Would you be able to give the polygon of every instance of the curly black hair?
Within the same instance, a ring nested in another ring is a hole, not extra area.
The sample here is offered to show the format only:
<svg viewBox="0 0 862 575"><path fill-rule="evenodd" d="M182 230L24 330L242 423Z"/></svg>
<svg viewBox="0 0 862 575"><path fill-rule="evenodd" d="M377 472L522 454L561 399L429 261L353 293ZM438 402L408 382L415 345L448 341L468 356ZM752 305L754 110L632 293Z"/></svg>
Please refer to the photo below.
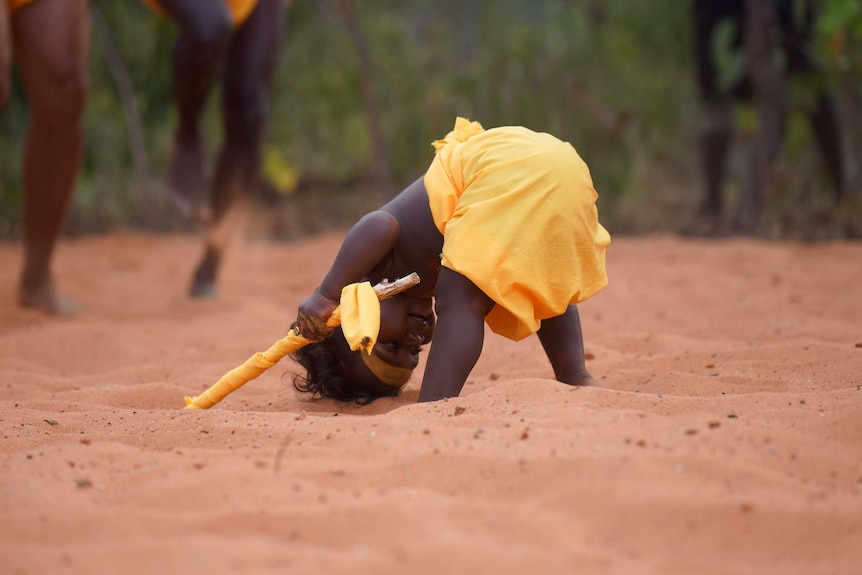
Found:
<svg viewBox="0 0 862 575"><path fill-rule="evenodd" d="M388 393L376 393L356 386L343 374L349 374L350 368L348 361L353 354L339 326L328 338L307 345L291 353L290 357L306 369L307 375L295 374L293 383L296 390L303 393L311 393L312 399L329 398L345 402L354 402L360 405L366 405L380 397L397 395L398 390Z"/></svg>

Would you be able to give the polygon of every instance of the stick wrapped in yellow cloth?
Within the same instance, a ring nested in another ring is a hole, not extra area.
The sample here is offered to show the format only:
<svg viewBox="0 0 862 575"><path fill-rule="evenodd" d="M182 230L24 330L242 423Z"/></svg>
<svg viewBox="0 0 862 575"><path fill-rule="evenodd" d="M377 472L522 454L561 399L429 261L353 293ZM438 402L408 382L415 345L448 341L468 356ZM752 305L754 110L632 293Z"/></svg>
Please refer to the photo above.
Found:
<svg viewBox="0 0 862 575"><path fill-rule="evenodd" d="M363 349L366 353L370 353L379 332L380 316L379 300L392 296L419 283L420 277L414 273L391 282L382 282L373 287L367 282L351 284L343 288L339 305L326 323L331 327L341 326L346 340L353 350ZM277 341L266 351L256 353L242 364L227 373L207 390L198 396L185 398L186 409L208 409L222 400L229 394L260 375L290 353L312 342L291 329L285 337Z"/></svg>

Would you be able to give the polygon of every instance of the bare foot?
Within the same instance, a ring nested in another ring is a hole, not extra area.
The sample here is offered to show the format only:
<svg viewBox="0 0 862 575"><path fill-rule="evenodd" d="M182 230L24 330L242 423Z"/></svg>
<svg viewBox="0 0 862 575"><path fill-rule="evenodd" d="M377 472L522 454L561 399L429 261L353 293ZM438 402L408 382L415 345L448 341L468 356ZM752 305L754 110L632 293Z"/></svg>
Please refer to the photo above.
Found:
<svg viewBox="0 0 862 575"><path fill-rule="evenodd" d="M179 138L175 138L167 172L167 183L170 200L177 208L183 216L193 221L204 222L208 221L211 216L203 175L203 159L199 141L181 142Z"/></svg>
<svg viewBox="0 0 862 575"><path fill-rule="evenodd" d="M52 315L73 315L79 311L79 306L72 300L57 291L54 287L52 282L48 282L40 286L33 288L26 288L22 285L19 289L18 300L19 304L23 307L40 310Z"/></svg>
<svg viewBox="0 0 862 575"><path fill-rule="evenodd" d="M576 387L599 387L599 385L595 379L590 376L580 380L572 385Z"/></svg>
<svg viewBox="0 0 862 575"><path fill-rule="evenodd" d="M583 380L578 383L577 385L587 387L587 386L592 387L599 387L598 383L594 378L590 377L588 378Z"/></svg>
<svg viewBox="0 0 862 575"><path fill-rule="evenodd" d="M599 385L595 379L586 371L582 371L577 374L571 381L567 381L563 382L574 387L599 387Z"/></svg>
<svg viewBox="0 0 862 575"><path fill-rule="evenodd" d="M192 284L189 294L192 299L216 299L218 296L218 291L214 282L210 281L202 280L195 278Z"/></svg>

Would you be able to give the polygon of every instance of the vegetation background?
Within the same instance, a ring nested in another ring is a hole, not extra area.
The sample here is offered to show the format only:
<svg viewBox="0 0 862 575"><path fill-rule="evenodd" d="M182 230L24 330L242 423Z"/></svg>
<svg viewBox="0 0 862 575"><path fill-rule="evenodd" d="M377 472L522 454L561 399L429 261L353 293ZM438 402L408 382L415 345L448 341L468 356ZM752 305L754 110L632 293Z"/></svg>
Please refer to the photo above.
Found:
<svg viewBox="0 0 862 575"><path fill-rule="evenodd" d="M599 194L601 219L613 233L695 232L702 185L696 147L702 114L695 84L689 3L682 0L468 0L437 2L408 0L294 0L288 12L278 71L272 87L262 186L254 196L257 208L250 232L261 237L292 238L351 222L424 172L432 157L430 142L448 132L457 114L482 122L486 127L517 124L552 133L572 143L589 165ZM139 0L92 0L91 94L86 119L86 152L67 229L72 234L132 227L160 230L192 230L192 225L179 219L165 199L162 180L175 119L170 97L170 54L176 31L174 24L153 14ZM814 239L862 236L862 4L857 0L822 0L812 51L824 73L792 85L794 109L762 230L763 236ZM818 153L802 113L817 83L827 86L838 103L852 199L835 207ZM0 116L0 238L19 236L21 200L20 162L27 115L27 101L16 79L11 100ZM731 163L734 171L758 123L753 106L736 109L737 135ZM219 140L218 92L213 94L205 123L212 148ZM740 63L730 54L723 54L728 74Z"/></svg>

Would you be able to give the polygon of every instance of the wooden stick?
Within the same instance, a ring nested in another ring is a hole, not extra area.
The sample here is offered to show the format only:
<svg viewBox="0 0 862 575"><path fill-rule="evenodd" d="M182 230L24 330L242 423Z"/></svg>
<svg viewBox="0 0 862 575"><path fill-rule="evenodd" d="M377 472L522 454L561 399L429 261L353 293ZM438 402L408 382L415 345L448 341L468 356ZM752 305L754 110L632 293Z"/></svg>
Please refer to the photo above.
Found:
<svg viewBox="0 0 862 575"><path fill-rule="evenodd" d="M207 390L198 396L185 398L186 409L207 409L218 403L229 394L253 379L274 365L285 356L311 342L297 333L295 329L291 329L285 337L277 341L266 351L256 353L242 364L228 372ZM386 299L417 285L421 280L416 272L393 281L384 280L373 287L379 299ZM334 311L327 324L332 327L340 325L340 306Z"/></svg>
<svg viewBox="0 0 862 575"><path fill-rule="evenodd" d="M386 299L404 291L420 283L420 277L415 271L407 276L391 281L384 279L373 287L374 290L380 300Z"/></svg>

